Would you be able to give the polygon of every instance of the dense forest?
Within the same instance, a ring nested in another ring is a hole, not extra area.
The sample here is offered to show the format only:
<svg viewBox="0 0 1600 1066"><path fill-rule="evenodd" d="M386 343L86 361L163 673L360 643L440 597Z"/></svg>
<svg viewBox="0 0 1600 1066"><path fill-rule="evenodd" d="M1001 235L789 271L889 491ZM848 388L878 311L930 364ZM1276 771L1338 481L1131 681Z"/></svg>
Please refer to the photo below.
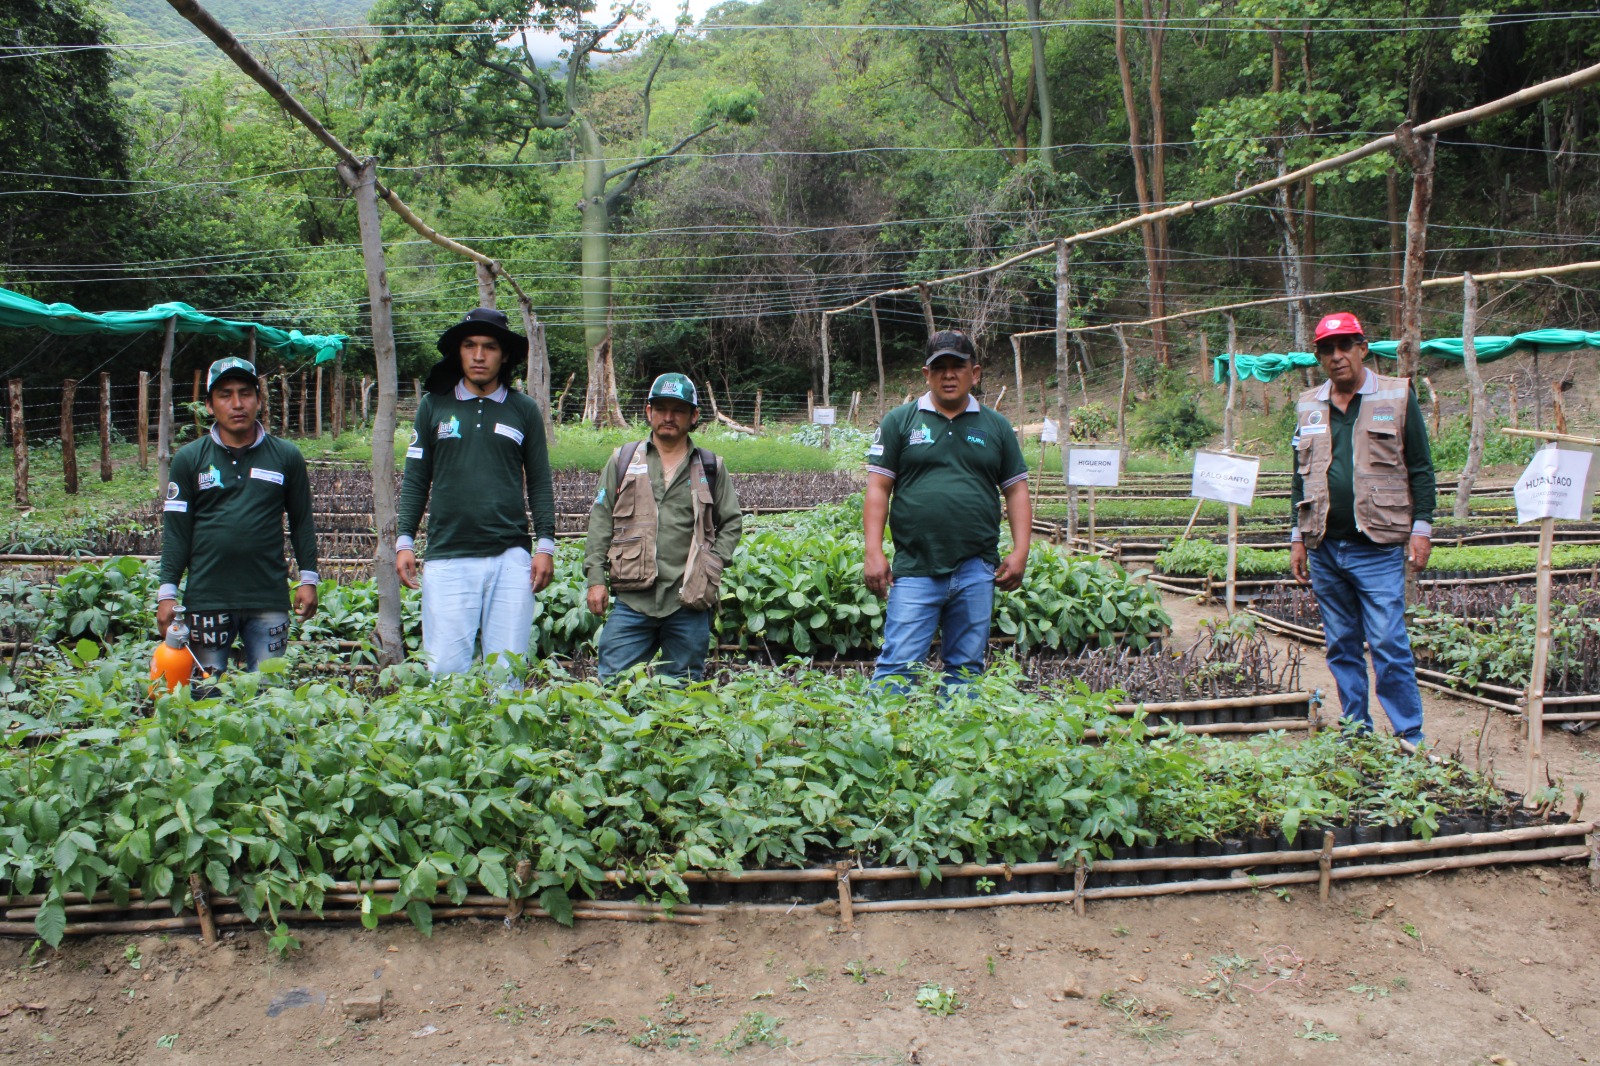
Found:
<svg viewBox="0 0 1600 1066"><path fill-rule="evenodd" d="M976 266L1139 210L1233 190L1417 121L1477 104L1600 60L1600 14L1525 0L1484 8L1459 0L1236 0L1214 3L1156 0L770 0L726 3L678 30L584 4L505 0L213 0L209 5L344 143L379 160L381 178L439 230L490 253L529 290L548 331L555 381L585 380L609 352L624 393L661 367L682 365L728 389L804 390L818 379L820 312L874 291ZM366 294L353 207L327 152L160 0L12 0L0 14L7 77L0 81L0 230L5 285L40 299L108 311L179 299L210 313L353 337L351 365L366 363ZM1072 269L1074 320L1089 325L1263 295L1389 285L1396 277L1412 178L1409 163L1385 153L1261 199L1077 248ZM1600 91L1589 87L1440 137L1426 262L1430 272L1480 271L1591 258L1600 209ZM478 299L473 269L387 216L384 221L403 375L427 365L437 333ZM937 318L973 329L991 355L1010 360L1007 333L1054 324L1053 262L1043 259L935 292ZM107 365L148 369L156 343L3 335L0 376L54 378ZM1583 278L1523 285L1487 308L1481 331L1592 324L1598 288ZM835 390L875 383L872 317L865 311L834 320ZM1308 339L1310 303L1253 311L1239 320L1242 349L1284 351ZM914 297L880 302L880 324L891 359L903 364L924 335ZM1129 337L1151 361L1181 358L1199 326ZM547 63L514 32L523 26L561 35L563 57ZM1459 329L1455 300L1429 302L1426 335ZM1378 334L1393 327L1391 298L1357 300ZM179 372L216 355L197 342L179 359Z"/></svg>

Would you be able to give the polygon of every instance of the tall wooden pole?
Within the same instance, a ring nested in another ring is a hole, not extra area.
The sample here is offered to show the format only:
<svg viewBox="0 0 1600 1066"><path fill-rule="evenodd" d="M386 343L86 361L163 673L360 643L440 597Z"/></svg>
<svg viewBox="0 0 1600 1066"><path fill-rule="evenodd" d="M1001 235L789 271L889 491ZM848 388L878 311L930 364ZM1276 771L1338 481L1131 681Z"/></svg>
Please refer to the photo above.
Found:
<svg viewBox="0 0 1600 1066"><path fill-rule="evenodd" d="M315 384L315 405L314 434L317 438L321 438L323 434L324 394L323 386L324 382L323 368L319 365L314 370Z"/></svg>
<svg viewBox="0 0 1600 1066"><path fill-rule="evenodd" d="M495 275L492 268L481 262L474 263L479 296L479 306L483 308L496 308L496 292Z"/></svg>
<svg viewBox="0 0 1600 1066"><path fill-rule="evenodd" d="M375 182L376 161L368 158L358 169L342 162L339 166L341 178L352 189L356 206L369 293L372 342L378 381L378 403L373 433L372 468L376 540L374 576L379 592L379 612L374 638L380 663L400 663L405 653L401 630L400 586L396 571L394 542L397 535L397 508L394 447L398 382L392 318L392 302L387 279Z"/></svg>
<svg viewBox="0 0 1600 1066"><path fill-rule="evenodd" d="M1435 136L1414 134L1409 120L1397 128L1395 135L1402 155L1413 169L1413 186L1411 202L1406 222L1406 244L1400 303L1401 310L1397 357L1397 376L1412 378L1419 370L1422 326L1422 283L1425 267L1426 229L1433 191Z"/></svg>
<svg viewBox="0 0 1600 1066"><path fill-rule="evenodd" d="M1545 517L1541 522L1537 569L1536 616L1536 634L1527 701L1527 720L1525 797L1530 796L1540 787L1537 775L1542 754L1543 720L1549 645L1551 638L1550 611L1554 518Z"/></svg>
<svg viewBox="0 0 1600 1066"><path fill-rule="evenodd" d="M62 384L60 415L60 430L64 486L67 494L74 495L78 493L79 486L74 419L75 394L78 383L76 379L65 379Z"/></svg>
<svg viewBox="0 0 1600 1066"><path fill-rule="evenodd" d="M556 432L556 425L551 405L551 374L545 324L539 320L532 307L531 299L519 293L517 300L525 335L528 339L529 349L526 385L529 396L533 399L544 418L547 441L554 442Z"/></svg>
<svg viewBox="0 0 1600 1066"><path fill-rule="evenodd" d="M1062 239L1056 239L1055 287L1056 291L1055 354L1057 385L1058 444L1063 482L1066 482L1068 449L1070 440L1071 318L1070 289L1070 246ZM1079 519L1078 494L1074 486L1066 485L1068 513L1068 540L1069 552L1077 534ZM1043 473L1041 452L1041 478ZM1083 377L1080 366L1080 383Z"/></svg>
<svg viewBox="0 0 1600 1066"><path fill-rule="evenodd" d="M1114 332L1122 354L1123 370L1117 412L1117 430L1119 445L1123 446L1121 454L1125 457L1127 444L1126 427L1126 413L1128 397L1131 387L1133 372L1133 362L1130 347L1127 343L1123 329L1119 325Z"/></svg>
<svg viewBox="0 0 1600 1066"><path fill-rule="evenodd" d="M926 328L929 338L936 332L935 319L932 304L930 287L925 283L918 283L917 288Z"/></svg>
<svg viewBox="0 0 1600 1066"><path fill-rule="evenodd" d="M1458 481L1452 515L1458 521L1468 519L1471 495L1481 469L1489 412L1485 384L1476 358L1475 337L1477 305L1477 289L1472 274L1463 275L1463 361L1470 392L1469 445L1467 457Z"/></svg>
<svg viewBox="0 0 1600 1066"><path fill-rule="evenodd" d="M149 388L149 373L141 370L138 375L136 440L139 464L142 471L148 470ZM165 491L164 482L161 489Z"/></svg>
<svg viewBox="0 0 1600 1066"><path fill-rule="evenodd" d="M14 474L14 501L19 509L27 509L29 505L28 483L29 479L29 466L23 398L23 382L21 378L11 378L8 383Z"/></svg>
<svg viewBox="0 0 1600 1066"><path fill-rule="evenodd" d="M176 318L169 318L166 325L159 369L157 453L158 481L161 492L165 494L169 478L173 432L173 386L171 369L175 340Z"/></svg>
<svg viewBox="0 0 1600 1066"><path fill-rule="evenodd" d="M1229 382L1224 420L1224 451L1233 451L1237 437L1237 415L1235 404L1238 381L1236 358L1236 322L1230 313L1227 317L1228 329L1228 348ZM1229 503L1228 508L1228 536L1225 605L1230 618L1236 611L1238 528L1238 504Z"/></svg>
<svg viewBox="0 0 1600 1066"><path fill-rule="evenodd" d="M1020 337L1014 334L1010 338L1011 346L1013 350L1017 403L1017 420L1015 428L1020 445L1023 438L1027 406L1023 378L1023 370L1021 350L1022 342Z"/></svg>
<svg viewBox="0 0 1600 1066"><path fill-rule="evenodd" d="M881 420L886 412L886 380L884 363L882 334L877 303L874 298L869 304L873 326L878 387L878 419ZM756 423L759 428L759 418Z"/></svg>
<svg viewBox="0 0 1600 1066"><path fill-rule="evenodd" d="M831 406L831 362L829 329L830 323L830 315L824 312L821 317L820 337L821 343L821 384L822 406L826 407Z"/></svg>
<svg viewBox="0 0 1600 1066"><path fill-rule="evenodd" d="M101 372L100 378L99 438L100 448L100 475L102 482L112 481L114 474L111 452L111 388L109 372Z"/></svg>

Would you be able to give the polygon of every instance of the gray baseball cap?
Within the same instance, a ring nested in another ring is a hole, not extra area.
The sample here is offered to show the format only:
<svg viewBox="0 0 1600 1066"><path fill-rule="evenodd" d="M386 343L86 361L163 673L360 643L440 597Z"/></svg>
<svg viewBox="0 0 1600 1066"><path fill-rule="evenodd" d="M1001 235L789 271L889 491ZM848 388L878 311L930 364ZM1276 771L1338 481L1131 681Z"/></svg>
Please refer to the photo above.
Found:
<svg viewBox="0 0 1600 1066"><path fill-rule="evenodd" d="M976 362L976 351L972 341L966 333L958 330L942 330L932 335L927 342L924 366L929 366L937 359L948 356L958 358L968 362Z"/></svg>

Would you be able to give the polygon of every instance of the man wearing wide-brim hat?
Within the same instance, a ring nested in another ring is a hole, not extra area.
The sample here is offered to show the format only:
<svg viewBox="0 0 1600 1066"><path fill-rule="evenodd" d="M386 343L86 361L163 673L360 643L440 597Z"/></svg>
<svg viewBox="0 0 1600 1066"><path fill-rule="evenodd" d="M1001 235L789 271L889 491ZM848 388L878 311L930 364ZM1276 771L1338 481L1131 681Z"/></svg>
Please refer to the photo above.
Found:
<svg viewBox="0 0 1600 1066"><path fill-rule="evenodd" d="M401 581L411 589L420 586L414 540L425 508L428 514L422 612L424 653L434 673L465 672L473 663L475 646L485 658L498 653L527 654L533 619L533 595L548 586L553 575L555 521L552 484L542 414L531 397L510 388L514 368L527 359L527 339L509 329L505 314L490 308L475 308L442 334L437 345L442 357L428 374L407 452L399 509L396 566ZM533 515L534 534L529 533L528 513Z"/></svg>
<svg viewBox="0 0 1600 1066"><path fill-rule="evenodd" d="M165 492L157 615L158 633L164 637L176 614L181 580L194 653L201 666L212 675L225 670L231 657L243 658L246 670L255 671L263 660L284 655L288 644L290 595L282 535L286 516L299 577L292 596L294 613L304 621L317 609L318 564L312 497L305 460L295 444L269 434L260 421L261 393L254 364L231 356L212 362L207 375L206 406L214 421L207 433L174 455Z"/></svg>
<svg viewBox="0 0 1600 1066"><path fill-rule="evenodd" d="M1405 619L1404 587L1407 562L1421 571L1428 563L1436 488L1428 437L1416 395L1407 379L1381 376L1364 365L1368 347L1360 321L1351 313L1325 315L1315 330L1316 357L1328 381L1299 395L1292 446L1296 459L1292 484L1291 568L1296 581L1313 585L1325 634L1328 666L1336 681L1343 717L1366 731L1374 725L1368 709L1368 649L1377 679L1377 696L1398 738L1415 746L1423 743L1423 711Z"/></svg>

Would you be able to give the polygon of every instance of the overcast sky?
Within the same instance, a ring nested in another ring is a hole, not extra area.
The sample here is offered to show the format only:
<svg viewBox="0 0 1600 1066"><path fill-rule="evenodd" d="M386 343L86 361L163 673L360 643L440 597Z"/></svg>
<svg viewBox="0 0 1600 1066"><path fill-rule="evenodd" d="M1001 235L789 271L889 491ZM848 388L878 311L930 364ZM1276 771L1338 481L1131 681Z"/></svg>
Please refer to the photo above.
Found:
<svg viewBox="0 0 1600 1066"><path fill-rule="evenodd" d="M539 63L555 60L563 45L557 36L549 35L542 38L531 37L531 50ZM666 27L670 27L675 19L680 7L678 0L648 0L647 5L650 10L650 16ZM708 10L722 0L690 0L689 9L691 17L697 22L703 18ZM608 19L610 4L603 2L597 5L597 11L593 17L596 22ZM630 26L639 26L637 22L630 22ZM607 57L595 57L601 61Z"/></svg>

